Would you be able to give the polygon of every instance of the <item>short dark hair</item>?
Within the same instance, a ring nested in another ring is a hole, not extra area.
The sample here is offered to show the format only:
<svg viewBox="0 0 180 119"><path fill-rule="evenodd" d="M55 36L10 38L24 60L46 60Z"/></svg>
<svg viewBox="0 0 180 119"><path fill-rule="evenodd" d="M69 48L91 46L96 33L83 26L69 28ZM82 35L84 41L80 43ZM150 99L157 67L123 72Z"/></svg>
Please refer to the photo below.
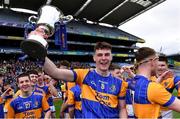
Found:
<svg viewBox="0 0 180 119"><path fill-rule="evenodd" d="M32 74L38 75L38 72L35 70L30 70L25 73L28 73L29 75Z"/></svg>
<svg viewBox="0 0 180 119"><path fill-rule="evenodd" d="M38 69L37 67L37 71L36 69L37 73L44 73L43 69L39 67Z"/></svg>
<svg viewBox="0 0 180 119"><path fill-rule="evenodd" d="M17 84L19 82L19 78L24 77L28 77L30 81L30 78L28 73L27 73L23 73L19 74L16 78Z"/></svg>
<svg viewBox="0 0 180 119"><path fill-rule="evenodd" d="M162 53L160 53L159 56L159 61L163 61L167 63L168 65L168 59L166 55Z"/></svg>
<svg viewBox="0 0 180 119"><path fill-rule="evenodd" d="M112 71L116 69L121 69L121 68L118 64L112 63L109 68L110 71Z"/></svg>
<svg viewBox="0 0 180 119"><path fill-rule="evenodd" d="M155 55L156 53L154 49L147 47L141 47L143 48L139 48L137 52L135 54L136 62L138 63L151 56Z"/></svg>
<svg viewBox="0 0 180 119"><path fill-rule="evenodd" d="M62 60L61 62L60 60L59 67L61 66L65 66L69 68L71 64L70 63L70 62L66 60Z"/></svg>
<svg viewBox="0 0 180 119"><path fill-rule="evenodd" d="M111 44L110 44L106 42L97 42L94 48L94 52L95 51L99 49L107 49L112 50L112 48Z"/></svg>

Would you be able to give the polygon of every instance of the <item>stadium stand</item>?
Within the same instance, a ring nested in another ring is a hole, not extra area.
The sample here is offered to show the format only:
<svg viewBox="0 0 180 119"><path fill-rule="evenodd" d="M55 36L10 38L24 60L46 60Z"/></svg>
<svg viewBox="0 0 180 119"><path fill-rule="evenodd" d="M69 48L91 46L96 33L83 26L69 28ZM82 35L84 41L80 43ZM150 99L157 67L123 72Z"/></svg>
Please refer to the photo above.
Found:
<svg viewBox="0 0 180 119"><path fill-rule="evenodd" d="M27 1L19 0L14 0L7 2L3 1L0 3L2 7L0 10L0 31L1 29L0 38L0 53L5 55L14 54L22 54L21 50L19 47L21 41L24 40L24 28L27 23L28 17L33 14L25 13L21 10L17 12L12 8L21 8L30 10L34 10L33 15L37 15L36 14L39 8L43 5L48 3L57 7L64 12L64 16L69 14L73 15L75 19L67 25L67 35L68 39L67 41L68 47L68 51L61 51L59 46L54 45L54 35L48 39L49 45L48 53L50 57L59 58L76 61L87 62L92 62L92 53L95 42L100 41L105 41L111 43L113 46L113 50L114 62L124 62L131 63L134 59L134 50L137 49L136 43L141 43L146 42L140 38L119 29L118 28L119 25L129 20L163 2L165 0L126 0L114 1L104 0L102 6L102 1L92 0L86 0L88 1L80 0L71 1L69 0L64 1L54 0L25 0ZM98 23L104 23L111 24L111 27L102 26ZM89 20L93 21L90 25L88 22ZM61 54L61 57L57 56Z"/></svg>

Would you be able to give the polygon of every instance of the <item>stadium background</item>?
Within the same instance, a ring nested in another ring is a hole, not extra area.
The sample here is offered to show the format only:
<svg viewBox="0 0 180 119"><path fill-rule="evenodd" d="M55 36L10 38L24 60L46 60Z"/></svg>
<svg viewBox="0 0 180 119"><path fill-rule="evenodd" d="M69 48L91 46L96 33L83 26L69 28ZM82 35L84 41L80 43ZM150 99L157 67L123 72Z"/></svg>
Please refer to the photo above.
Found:
<svg viewBox="0 0 180 119"><path fill-rule="evenodd" d="M143 43L146 41L141 38L131 34L125 31L118 29L118 26L130 20L148 10L165 1L166 0L101 0L39 0L1 0L0 3L1 7L0 12L0 54L1 60L7 60L11 58L17 59L23 55L23 54L19 46L22 40L24 40L24 33L25 27L28 22L28 17L35 14L41 6L47 3L55 6L59 8L66 15L73 15L75 19L66 26L67 32L67 42L68 50L61 50L61 46L55 45L54 40L54 36L50 37L48 40L49 45L48 54L51 59L57 60L61 60L65 59L74 62L89 63L90 65L94 65L92 57L93 47L97 41L105 41L111 43L113 47L113 62L119 63L121 65L133 63L134 59L134 51L138 48L135 43ZM171 67L180 67L180 63L179 54L174 54L169 56L169 62ZM21 8L36 11L32 13L25 13L20 10L20 12L12 8ZM179 69L173 68L177 74L180 74Z"/></svg>

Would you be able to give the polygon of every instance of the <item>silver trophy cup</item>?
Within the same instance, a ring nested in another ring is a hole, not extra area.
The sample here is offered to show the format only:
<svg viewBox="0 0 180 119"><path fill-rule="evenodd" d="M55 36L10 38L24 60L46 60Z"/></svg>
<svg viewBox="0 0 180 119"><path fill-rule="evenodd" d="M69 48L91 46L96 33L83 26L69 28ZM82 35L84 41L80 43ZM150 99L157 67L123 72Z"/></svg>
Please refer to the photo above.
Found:
<svg viewBox="0 0 180 119"><path fill-rule="evenodd" d="M66 23L72 20L73 18L71 15L65 16L63 14L59 9L53 6L49 5L45 5L41 7L38 12L38 17L34 16L30 16L29 19L29 20L31 23L35 23L37 25L36 30L35 28L36 33L29 34L26 40L22 41L20 46L23 52L29 56L35 58L39 59L43 59L46 57L47 53L48 44L46 40L45 39L53 35L54 33L54 29L55 23L59 21L65 23Z"/></svg>

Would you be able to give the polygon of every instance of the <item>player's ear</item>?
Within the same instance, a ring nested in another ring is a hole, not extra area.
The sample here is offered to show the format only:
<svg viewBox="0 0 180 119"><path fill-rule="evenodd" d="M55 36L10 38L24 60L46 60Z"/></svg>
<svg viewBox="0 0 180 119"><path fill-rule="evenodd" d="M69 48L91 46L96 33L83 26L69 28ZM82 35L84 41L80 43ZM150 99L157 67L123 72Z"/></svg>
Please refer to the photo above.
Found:
<svg viewBox="0 0 180 119"><path fill-rule="evenodd" d="M93 59L95 63L96 62L96 58L94 53L93 55Z"/></svg>

